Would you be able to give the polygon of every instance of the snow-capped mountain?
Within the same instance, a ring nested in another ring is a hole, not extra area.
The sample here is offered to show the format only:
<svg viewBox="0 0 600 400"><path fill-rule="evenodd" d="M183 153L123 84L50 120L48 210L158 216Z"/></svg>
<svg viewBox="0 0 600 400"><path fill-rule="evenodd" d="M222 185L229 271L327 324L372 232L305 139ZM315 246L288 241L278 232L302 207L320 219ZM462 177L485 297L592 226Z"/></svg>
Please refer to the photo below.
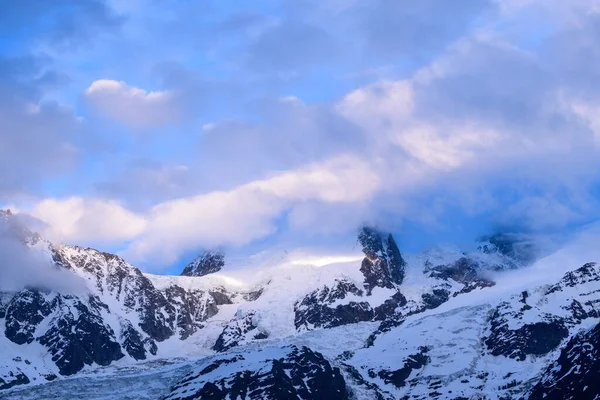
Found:
<svg viewBox="0 0 600 400"><path fill-rule="evenodd" d="M75 385L81 398L133 398L113 393L116 386L136 387L134 398L199 399L347 399L446 399L595 398L600 392L595 380L599 336L600 268L595 264L596 252L585 253L595 242L581 241L536 261L532 246L505 235L482 239L474 252L437 248L415 256L403 255L393 236L365 226L357 235L362 254L329 258L323 263L289 254L285 259L241 269L222 270L223 256L207 252L190 264L203 271L177 276L147 275L118 256L83 247L52 244L31 231L13 224L13 216L2 212L1 219L26 252L41 255L47 268L73 278L73 286L39 285L0 290L0 398L71 398Z"/></svg>
<svg viewBox="0 0 600 400"><path fill-rule="evenodd" d="M225 256L223 252L219 251L205 251L201 254L189 264L185 267L181 275L184 276L194 276L198 277L221 271L225 264Z"/></svg>

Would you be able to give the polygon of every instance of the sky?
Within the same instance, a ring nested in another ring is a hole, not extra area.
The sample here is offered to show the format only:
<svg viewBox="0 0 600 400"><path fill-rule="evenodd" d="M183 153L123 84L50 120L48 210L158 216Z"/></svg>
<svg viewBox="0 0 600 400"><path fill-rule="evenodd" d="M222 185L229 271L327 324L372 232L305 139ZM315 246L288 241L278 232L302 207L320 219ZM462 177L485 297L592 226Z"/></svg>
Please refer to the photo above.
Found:
<svg viewBox="0 0 600 400"><path fill-rule="evenodd" d="M355 242L357 228L366 223L396 234L402 250L418 251L439 242L466 243L481 235L498 231L545 232L567 231L600 219L599 157L600 115L600 0L260 0L249 2L226 0L26 0L4 2L0 23L0 206L29 216L36 230L55 242L89 246L119 254L148 272L173 272L202 249L221 248L232 253L254 253L270 248L333 248Z"/></svg>

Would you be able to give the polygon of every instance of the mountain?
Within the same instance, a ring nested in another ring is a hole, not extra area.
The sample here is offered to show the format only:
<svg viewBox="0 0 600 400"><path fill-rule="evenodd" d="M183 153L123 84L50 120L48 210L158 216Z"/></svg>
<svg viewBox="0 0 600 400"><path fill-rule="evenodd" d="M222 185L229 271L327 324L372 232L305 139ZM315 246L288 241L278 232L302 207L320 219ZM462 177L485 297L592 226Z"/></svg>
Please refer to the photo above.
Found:
<svg viewBox="0 0 600 400"><path fill-rule="evenodd" d="M363 255L330 262L303 261L290 254L284 259L226 273L217 271L201 276L159 276L144 273L118 256L87 248L52 244L24 227L9 230L26 252L39 255L47 262L39 267L74 278L71 286L48 284L0 289L0 399L125 398L148 399L323 399L450 399L593 398L600 393L595 380L600 327L600 271L593 252L594 240L579 242L536 261L521 258L521 253L507 250L506 241L491 239L471 253L449 248L435 248L418 255L402 254L393 236L365 226L357 234ZM13 224L14 216L3 212L0 224ZM198 259L210 260L213 255L204 253Z"/></svg>
<svg viewBox="0 0 600 400"><path fill-rule="evenodd" d="M184 276L192 276L199 277L218 272L225 266L225 262L224 253L217 251L205 251L185 267L181 275Z"/></svg>

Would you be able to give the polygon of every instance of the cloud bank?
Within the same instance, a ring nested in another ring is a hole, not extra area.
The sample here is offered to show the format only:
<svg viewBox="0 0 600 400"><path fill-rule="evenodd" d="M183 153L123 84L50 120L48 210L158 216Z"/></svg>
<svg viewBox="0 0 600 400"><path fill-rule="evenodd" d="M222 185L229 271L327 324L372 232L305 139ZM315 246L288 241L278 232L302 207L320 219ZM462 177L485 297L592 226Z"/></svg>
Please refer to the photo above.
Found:
<svg viewBox="0 0 600 400"><path fill-rule="evenodd" d="M412 225L433 231L446 230L455 236L469 224L526 231L564 230L599 219L599 81L600 8L597 1L440 1L277 1L274 8L245 5L235 10L214 2L206 13L188 2L174 4L167 14L156 2L142 1L133 4L111 3L115 14L127 16L119 25L122 35L95 41L93 51L79 50L56 59L57 68L71 73L74 97L82 100L81 117L72 108L41 100L65 91L57 74L43 75L47 68L27 70L29 63L19 64L18 73L3 81L19 101L0 104L0 117L15 128L7 131L0 164L8 172L0 181L6 203L16 203L20 209L46 222L60 240L117 248L134 262L158 270L197 248L219 245L244 246L280 236L326 238L347 233L366 221L394 231ZM76 75L70 71L84 60L93 67ZM138 135L138 130L155 130L158 135Z"/></svg>

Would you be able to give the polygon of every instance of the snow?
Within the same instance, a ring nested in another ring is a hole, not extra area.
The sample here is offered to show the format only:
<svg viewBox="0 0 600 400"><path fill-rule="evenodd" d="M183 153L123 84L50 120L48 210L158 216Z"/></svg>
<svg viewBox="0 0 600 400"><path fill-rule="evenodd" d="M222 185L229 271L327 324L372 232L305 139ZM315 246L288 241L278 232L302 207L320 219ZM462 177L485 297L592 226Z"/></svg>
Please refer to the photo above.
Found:
<svg viewBox="0 0 600 400"><path fill-rule="evenodd" d="M76 377L45 384L43 389L34 387L14 389L10 393L26 398L70 398L96 392L99 398L115 398L113 386L124 388L121 398L157 398L165 395L170 384L186 373L194 362L214 355L213 346L225 326L252 313L257 332L268 333L269 339L251 342L232 351L239 352L271 346L259 357L278 351L277 347L293 344L304 345L323 354L336 365L342 365L337 358L345 351L356 352L348 363L356 367L364 377L398 397L408 393L425 396L431 391L430 382L441 379L444 390L467 397L483 391L498 399L504 391L497 389L515 379L524 382L532 381L556 354L556 350L543 357L529 357L524 362L486 354L482 340L486 332L488 314L501 302L507 301L511 309L518 310L521 291L527 290L530 309L523 311L521 319L508 319L509 329L517 329L525 324L537 322L545 315L568 316L564 306L574 299L598 298L599 282L586 283L546 295L546 286L558 282L564 274L588 262L600 260L600 224L587 227L562 249L539 260L529 267L499 272L485 272L497 285L451 298L438 308L408 317L402 325L378 336L372 347L364 348L366 341L380 324L368 322L298 333L294 324L294 304L313 290L335 284L335 280L344 279L361 288L364 278L360 270L362 254L311 254L304 252L260 255L242 269L242 264L202 277L163 276L144 274L157 289L163 291L175 285L189 291L226 290L235 304L220 305L218 313L202 323L203 327L182 342L177 334L158 344L158 354L142 364L127 356L106 369L91 365ZM90 292L97 295L109 308L101 311L103 320L119 335L122 319L128 319L134 327L140 326L139 314L122 302L126 292L135 289L134 281L137 277L134 267L118 260L99 262L98 253L90 249L66 246L59 250L68 260L84 259L73 272L84 279ZM44 375L59 373L44 347L35 342L24 346L15 345L2 334L0 338L0 377L6 377L10 371L21 371L31 379L33 384L45 383ZM408 264L401 291L408 301L420 302L423 294L441 282L422 273L429 268L454 262L464 255L459 249L438 247L419 255L405 256ZM421 369L412 372L408 380L417 379L416 387L397 388L378 377L369 378L368 371L396 370L402 367L402 360L418 352L421 346L428 346L431 362ZM331 307L351 302L368 301L373 308L383 304L396 291L377 287L368 298L351 294L333 303ZM123 288L111 290L106 278L111 269L122 267L129 272ZM494 265L502 258L497 254L469 254L483 263ZM48 243L39 240L31 249L48 254ZM254 301L244 300L244 295L262 289L262 295ZM597 323L597 319L587 319L574 329L586 329ZM45 332L51 319L52 314L38 326L38 333ZM451 281L450 291L458 291L463 286ZM97 264L96 276L85 269ZM8 302L10 295L3 293L0 303ZM68 392L75 384L80 392ZM476 377L485 373L490 374L484 378ZM463 383L467 376L470 384Z"/></svg>

